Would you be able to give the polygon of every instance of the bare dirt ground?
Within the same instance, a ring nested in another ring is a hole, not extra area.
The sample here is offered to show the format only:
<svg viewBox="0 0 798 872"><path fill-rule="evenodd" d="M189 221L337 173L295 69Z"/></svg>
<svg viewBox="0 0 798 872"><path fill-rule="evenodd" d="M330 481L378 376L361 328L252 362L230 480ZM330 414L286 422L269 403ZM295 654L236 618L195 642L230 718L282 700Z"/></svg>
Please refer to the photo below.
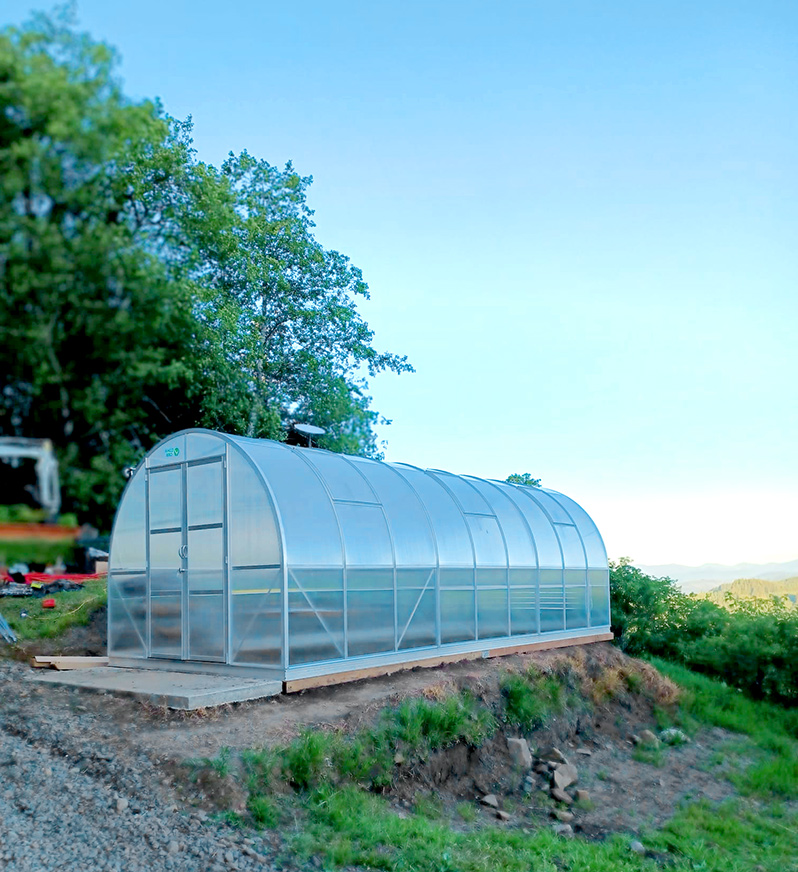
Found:
<svg viewBox="0 0 798 872"><path fill-rule="evenodd" d="M618 682L632 662L608 643L409 671L386 677L190 713L157 708L129 699L35 683L33 670L21 663L0 662L0 740L12 736L28 745L76 763L81 772L142 807L192 809L201 817L219 807L242 807L246 797L233 776L193 784L184 760L215 757L225 747L235 750L286 743L305 726L351 731L370 724L382 709L412 695L438 699L452 691L467 688L494 708L500 696L499 681L504 671L522 671L532 663L544 671L566 664L578 679L580 675L598 701L587 709L566 712L529 738L532 747L557 746L579 769L578 787L589 792L589 800L572 809L574 830L592 838L616 831L633 832L665 822L685 800L703 797L717 802L734 794L722 750L733 737L721 730L704 731L682 746L665 749L658 766L636 759L631 735L655 727L654 705L675 699L675 688L646 664L634 665L648 686L633 694ZM389 797L400 814L425 793L432 793L451 811L462 801L477 802L482 795L493 792L510 815L507 825L550 825L554 806L546 792L545 778L520 771L510 760L507 741L515 730L506 726L479 750L458 746L434 754L429 760L403 768ZM495 811L479 808L486 821L495 818ZM241 838L235 834L216 834L220 838ZM238 861L246 868L245 854Z"/></svg>

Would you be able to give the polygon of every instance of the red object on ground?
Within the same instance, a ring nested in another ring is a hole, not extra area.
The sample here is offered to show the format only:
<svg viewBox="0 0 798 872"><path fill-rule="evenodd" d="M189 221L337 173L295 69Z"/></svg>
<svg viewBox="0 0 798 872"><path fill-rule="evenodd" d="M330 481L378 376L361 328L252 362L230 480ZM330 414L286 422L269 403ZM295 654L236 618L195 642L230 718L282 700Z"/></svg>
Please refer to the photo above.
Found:
<svg viewBox="0 0 798 872"><path fill-rule="evenodd" d="M55 608L56 602L54 598L47 598L42 600L42 608Z"/></svg>

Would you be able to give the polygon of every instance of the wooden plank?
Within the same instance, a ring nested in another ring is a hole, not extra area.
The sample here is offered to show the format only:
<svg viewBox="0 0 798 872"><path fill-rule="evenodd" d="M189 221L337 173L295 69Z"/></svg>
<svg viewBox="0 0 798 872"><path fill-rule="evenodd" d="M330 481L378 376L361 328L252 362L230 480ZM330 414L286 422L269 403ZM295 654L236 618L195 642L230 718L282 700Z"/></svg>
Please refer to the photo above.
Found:
<svg viewBox="0 0 798 872"><path fill-rule="evenodd" d="M108 657L92 656L35 656L30 664L36 668L53 668L59 670L67 670L87 668L98 666L108 666Z"/></svg>
<svg viewBox="0 0 798 872"><path fill-rule="evenodd" d="M285 681L284 692L291 693L314 688L330 686L372 677L378 677L416 668L432 668L449 663L517 654L529 653L536 651L587 644L597 642L611 641L615 636L611 633L600 634L566 639L547 640L506 648L489 649L485 654L479 651L439 656L400 663L387 664L354 670Z"/></svg>

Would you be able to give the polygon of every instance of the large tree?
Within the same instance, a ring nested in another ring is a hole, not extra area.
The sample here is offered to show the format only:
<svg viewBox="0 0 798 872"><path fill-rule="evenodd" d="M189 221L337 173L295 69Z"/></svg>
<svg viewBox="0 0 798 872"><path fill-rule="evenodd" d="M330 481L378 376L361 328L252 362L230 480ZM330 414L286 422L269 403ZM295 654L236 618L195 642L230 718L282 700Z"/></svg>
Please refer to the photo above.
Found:
<svg viewBox="0 0 798 872"><path fill-rule="evenodd" d="M121 467L137 460L158 438L182 427L202 425L250 435L281 437L293 417L328 427L328 447L363 453L374 453L374 420L363 376L386 368L407 369L404 360L374 351L371 332L359 316L353 299L367 290L358 270L343 256L318 244L305 198L309 180L243 154L229 159L220 171L197 160L191 145L191 125L168 118L156 102L128 100L114 76L115 52L75 30L71 20L38 15L25 27L0 31L0 434L51 437L59 450L64 476L65 505L106 526L122 485Z"/></svg>

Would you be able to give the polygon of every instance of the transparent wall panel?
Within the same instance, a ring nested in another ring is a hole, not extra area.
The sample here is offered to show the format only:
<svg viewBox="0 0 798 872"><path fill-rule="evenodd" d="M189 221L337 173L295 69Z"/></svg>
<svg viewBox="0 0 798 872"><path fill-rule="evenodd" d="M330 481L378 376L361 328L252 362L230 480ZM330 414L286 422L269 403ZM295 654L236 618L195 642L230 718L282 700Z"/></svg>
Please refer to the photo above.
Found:
<svg viewBox="0 0 798 872"><path fill-rule="evenodd" d="M224 660L225 643L225 603L222 594L212 594L205 593L189 595L189 658L222 661Z"/></svg>
<svg viewBox="0 0 798 872"><path fill-rule="evenodd" d="M253 568L249 569L232 569L231 574L231 652L232 662L260 665L280 665L282 657L282 569Z"/></svg>
<svg viewBox="0 0 798 872"><path fill-rule="evenodd" d="M288 565L342 565L343 555L340 532L332 504L315 471L291 448L264 441L242 441L242 445L262 471L272 489L279 511L286 543L285 559Z"/></svg>
<svg viewBox="0 0 798 872"><path fill-rule="evenodd" d="M393 581L394 577L393 570L387 569L350 569L347 574L347 586L349 590L393 590Z"/></svg>
<svg viewBox="0 0 798 872"><path fill-rule="evenodd" d="M112 572L109 577L108 609L109 613L109 633L108 650L113 656L146 657L146 574L142 572L129 574Z"/></svg>
<svg viewBox="0 0 798 872"><path fill-rule="evenodd" d="M540 632L547 632L564 629L564 592L561 573L542 571L539 593L540 611ZM554 579L557 575L561 577L555 583Z"/></svg>
<svg viewBox="0 0 798 872"><path fill-rule="evenodd" d="M466 587L473 589L475 583L474 579L475 575L473 569L459 568L442 568L440 571L440 584L441 588Z"/></svg>
<svg viewBox="0 0 798 872"><path fill-rule="evenodd" d="M180 551L182 544L182 533L178 532L150 533L150 580L152 593L156 594L169 592L178 593L182 590L182 561L180 557Z"/></svg>
<svg viewBox="0 0 798 872"><path fill-rule="evenodd" d="M151 470L149 474L149 517L150 530L182 527L183 517L182 468L177 468L158 470Z"/></svg>
<svg viewBox="0 0 798 872"><path fill-rule="evenodd" d="M562 557L559 542L549 518L545 514L537 503L528 496L529 488L522 488L507 484L496 484L500 489L512 500L522 513L532 532L537 551L539 566L544 567L562 567Z"/></svg>
<svg viewBox="0 0 798 872"><path fill-rule="evenodd" d="M476 573L476 583L478 587L484 587L488 586L493 587L500 586L507 587L507 570L501 569L487 569L477 568Z"/></svg>
<svg viewBox="0 0 798 872"><path fill-rule="evenodd" d="M302 591L289 591L289 663L293 665L318 661L344 658L343 610L344 604L342 591L318 590L304 590Z"/></svg>
<svg viewBox="0 0 798 872"><path fill-rule="evenodd" d="M494 512L504 535L510 566L533 566L537 564L537 555L529 529L520 510L502 489L486 481L468 477L469 483L478 490Z"/></svg>
<svg viewBox="0 0 798 872"><path fill-rule="evenodd" d="M607 564L607 558L605 547L595 523L584 510L574 501L560 493L547 491L550 496L563 506L572 518L580 533L585 547L589 566L602 566Z"/></svg>
<svg viewBox="0 0 798 872"><path fill-rule="evenodd" d="M230 453L228 468L229 520L230 562L232 566L252 566L275 565L280 563L280 541L274 512L270 504L266 488L257 473L234 448Z"/></svg>
<svg viewBox="0 0 798 872"><path fill-rule="evenodd" d="M470 641L476 639L475 624L475 606L473 590L467 591L446 589L440 591L440 610L441 640L443 644L464 641Z"/></svg>
<svg viewBox="0 0 798 872"><path fill-rule="evenodd" d="M554 523L562 523L569 524L573 523L569 515L557 501L542 488L533 488L524 486L520 488L525 491L527 495L536 502L543 508Z"/></svg>
<svg viewBox="0 0 798 872"><path fill-rule="evenodd" d="M219 524L223 523L223 464L217 461L195 465L190 465L186 467L187 503L187 522L189 526Z"/></svg>
<svg viewBox="0 0 798 872"><path fill-rule="evenodd" d="M588 623L587 616L587 589L584 585L579 587L565 587L566 611L566 629L579 628L587 627Z"/></svg>
<svg viewBox="0 0 798 872"><path fill-rule="evenodd" d="M381 508L377 506L336 503L336 509L340 522L344 540L347 566L382 565L393 566L394 562L390 538L385 518Z"/></svg>
<svg viewBox="0 0 798 872"><path fill-rule="evenodd" d="M394 599L392 590L350 590L347 595L347 635L349 656L358 656L394 650Z"/></svg>
<svg viewBox="0 0 798 872"><path fill-rule="evenodd" d="M473 565L474 557L471 541L464 517L454 499L434 477L412 467L398 464L392 467L405 478L418 494L425 506L434 528L440 564L441 566L454 565Z"/></svg>
<svg viewBox="0 0 798 872"><path fill-rule="evenodd" d="M509 583L511 587L537 587L539 580L539 573L537 569L529 568L511 568L509 572Z"/></svg>
<svg viewBox="0 0 798 872"><path fill-rule="evenodd" d="M319 471L334 500L348 500L374 503L378 500L368 484L352 465L340 455L317 449L303 452L303 457Z"/></svg>
<svg viewBox="0 0 798 872"><path fill-rule="evenodd" d="M288 580L289 590L323 591L343 589L343 573L341 569L332 567L325 569L293 569L289 571Z"/></svg>
<svg viewBox="0 0 798 872"><path fill-rule="evenodd" d="M151 619L151 652L153 656L159 657L180 658L182 654L182 600L181 595L168 595L152 596L150 601Z"/></svg>
<svg viewBox="0 0 798 872"><path fill-rule="evenodd" d="M436 561L436 550L430 523L423 505L405 478L398 474L390 465L359 458L349 458L350 462L367 478L382 504L394 541L397 565L434 565Z"/></svg>
<svg viewBox="0 0 798 872"><path fill-rule="evenodd" d="M571 525L566 525L557 523L554 526L562 547L565 568L585 568L586 564L584 550L578 533L575 526Z"/></svg>
<svg viewBox="0 0 798 872"><path fill-rule="evenodd" d="M589 569L587 574L588 576L588 583L592 586L600 586L609 587L609 573L607 569Z"/></svg>
<svg viewBox="0 0 798 872"><path fill-rule="evenodd" d="M547 609L543 608L543 593L541 590L540 627L540 632L543 633L556 631L560 631L564 629L564 614L562 608L554 609Z"/></svg>
<svg viewBox="0 0 798 872"><path fill-rule="evenodd" d="M481 589L477 591L478 622L478 634L480 639L505 636L509 635L508 616L508 589Z"/></svg>
<svg viewBox="0 0 798 872"><path fill-rule="evenodd" d="M135 474L124 491L115 519L109 561L110 570L136 569L141 570L146 569L146 527L145 504L145 471L141 467Z"/></svg>
<svg viewBox="0 0 798 872"><path fill-rule="evenodd" d="M224 560L223 527L217 527L208 529L194 530L188 530L187 536L188 548L188 585L189 593L213 591L220 592L224 589ZM176 535L177 534L156 534L161 537Z"/></svg>
<svg viewBox="0 0 798 872"><path fill-rule="evenodd" d="M186 459L186 435L181 435L172 438L154 449L147 457L146 463L149 468L181 462Z"/></svg>
<svg viewBox="0 0 798 872"><path fill-rule="evenodd" d="M464 513L492 514L492 510L481 494L464 479L456 475L438 470L428 470L427 472L445 485L453 494Z"/></svg>
<svg viewBox="0 0 798 872"><path fill-rule="evenodd" d="M397 593L397 604L399 643L399 650L434 645L436 642L435 601L435 592L433 588L421 589L412 589L403 587Z"/></svg>
<svg viewBox="0 0 798 872"><path fill-rule="evenodd" d="M502 535L497 522L494 517L466 515L466 519L470 529L474 545L477 566L507 566L507 556Z"/></svg>
<svg viewBox="0 0 798 872"><path fill-rule="evenodd" d="M580 569L575 570L571 569L567 569L563 571L564 584L567 586L586 586L587 582L587 571Z"/></svg>
<svg viewBox="0 0 798 872"><path fill-rule="evenodd" d="M432 567L428 567L421 569L405 569L401 568L397 570L397 588L413 588L420 589L426 587L434 588L436 570Z"/></svg>
<svg viewBox="0 0 798 872"><path fill-rule="evenodd" d="M261 581L242 578L238 582L241 586L241 592L234 592L232 598L231 630L232 640L232 663L244 664L280 666L282 653L282 598L278 589L267 592L252 592ZM242 575L257 570L241 570Z"/></svg>
<svg viewBox="0 0 798 872"><path fill-rule="evenodd" d="M510 603L511 635L518 635L534 634L538 632L538 615L537 590L533 588L525 588L515 587L510 590Z"/></svg>
<svg viewBox="0 0 798 872"><path fill-rule="evenodd" d="M195 433L190 433L185 436L186 442L186 459L189 461L219 456L223 456L225 453L226 443L218 437L209 434Z"/></svg>
<svg viewBox="0 0 798 872"><path fill-rule="evenodd" d="M609 593L606 586L592 586L589 588L590 594L590 620L591 626L606 626L610 624L610 608Z"/></svg>

